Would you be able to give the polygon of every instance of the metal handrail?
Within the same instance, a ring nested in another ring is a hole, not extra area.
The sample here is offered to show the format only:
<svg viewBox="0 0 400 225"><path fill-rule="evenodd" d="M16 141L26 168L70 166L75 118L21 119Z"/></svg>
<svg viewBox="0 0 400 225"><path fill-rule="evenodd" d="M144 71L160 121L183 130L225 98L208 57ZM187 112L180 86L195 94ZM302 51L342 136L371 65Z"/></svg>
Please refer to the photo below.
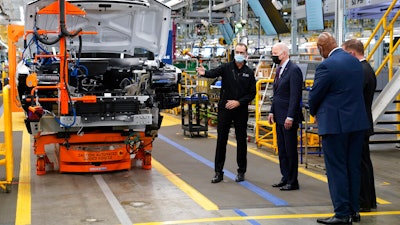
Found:
<svg viewBox="0 0 400 225"><path fill-rule="evenodd" d="M387 22L388 24L387 18L389 14L393 12L395 5L396 7L397 0L393 0L391 4L388 8L375 28L367 41L364 45L364 49L367 49L371 42L380 29L382 27L384 31L382 35L375 44L375 45L366 58L367 61L369 61L384 39L387 33L389 33L390 39L389 48L389 52L375 73L378 76L380 72L383 68L389 59L389 79L391 79L393 75L393 54L395 50L396 50L400 43L400 41L398 41L394 46L393 43L393 35L394 25L400 15L400 11L398 11L392 19L388 25Z"/></svg>

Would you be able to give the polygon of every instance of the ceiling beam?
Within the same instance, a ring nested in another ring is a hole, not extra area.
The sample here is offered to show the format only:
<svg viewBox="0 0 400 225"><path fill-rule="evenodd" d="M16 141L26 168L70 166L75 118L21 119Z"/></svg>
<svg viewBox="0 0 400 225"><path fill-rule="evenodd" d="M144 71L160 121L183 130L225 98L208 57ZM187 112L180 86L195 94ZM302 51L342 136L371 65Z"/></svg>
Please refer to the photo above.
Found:
<svg viewBox="0 0 400 225"><path fill-rule="evenodd" d="M194 11L192 12L188 12L187 15L188 18L208 18L210 17L209 13L205 12ZM211 14L211 18L215 18L213 19L220 18L224 18L226 17L226 13L222 13L212 12Z"/></svg>
<svg viewBox="0 0 400 225"><path fill-rule="evenodd" d="M227 0L229 1L212 6L211 9L212 11L216 11L224 9L234 5L240 4L240 0ZM198 12L208 12L209 10L209 8L205 8L205 9L198 10Z"/></svg>

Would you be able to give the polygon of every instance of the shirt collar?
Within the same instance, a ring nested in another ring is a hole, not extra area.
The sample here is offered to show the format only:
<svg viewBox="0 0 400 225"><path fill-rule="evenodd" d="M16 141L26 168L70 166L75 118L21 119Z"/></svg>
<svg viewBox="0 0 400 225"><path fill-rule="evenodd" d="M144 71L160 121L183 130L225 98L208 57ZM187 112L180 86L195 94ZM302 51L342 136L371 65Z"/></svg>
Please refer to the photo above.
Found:
<svg viewBox="0 0 400 225"><path fill-rule="evenodd" d="M341 47L337 47L332 50L331 51L328 55L328 58L335 50L340 49L341 49Z"/></svg>
<svg viewBox="0 0 400 225"><path fill-rule="evenodd" d="M288 58L285 62L284 61L282 65L280 65L281 69L282 72L284 68L285 68L289 61L289 60Z"/></svg>

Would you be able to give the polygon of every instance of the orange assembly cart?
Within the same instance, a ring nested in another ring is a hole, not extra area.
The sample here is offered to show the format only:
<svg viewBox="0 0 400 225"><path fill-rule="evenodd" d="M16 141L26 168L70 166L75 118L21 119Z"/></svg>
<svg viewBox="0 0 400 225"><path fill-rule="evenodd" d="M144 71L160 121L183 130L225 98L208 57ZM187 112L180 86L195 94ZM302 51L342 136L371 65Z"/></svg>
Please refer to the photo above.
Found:
<svg viewBox="0 0 400 225"><path fill-rule="evenodd" d="M55 168L56 162L60 172L98 172L122 170L129 170L133 160L140 161L143 169L151 169L151 160L152 144L163 121L159 110L173 108L179 105L178 85L181 71L159 63L151 56L145 59L136 51L144 51L141 46L133 48L133 44L105 38L110 32L101 33L109 26L109 15L116 11L100 9L106 23L100 23L98 15L100 6L89 1L75 5L65 0L39 0L27 4L24 38L25 49L19 69L10 79L14 80L18 79L18 84L13 85L14 91L19 94L20 106L25 112L25 126L33 138L33 151L37 158L36 165L36 175L44 175L49 167ZM137 12L126 5L142 7L135 2L115 1L109 4L135 19L132 13ZM150 10L158 10L163 15L155 17L153 22L164 21L170 14L170 9L157 3ZM47 155L46 146L56 145L55 160ZM125 29L120 33L125 39L128 34L135 36L136 29ZM93 40L101 39L119 46L111 49L106 45ZM100 50L101 60L92 56ZM135 54L139 55L141 60L131 60ZM159 34L168 33L168 29L162 29ZM83 31L84 27L95 31ZM113 32L112 37L115 38L118 33ZM149 14L140 14L145 18ZM91 38L82 38L85 34ZM144 55L152 55L146 51ZM104 51L112 52L105 55ZM15 56L12 60L16 64Z"/></svg>
<svg viewBox="0 0 400 225"><path fill-rule="evenodd" d="M58 144L59 148L58 160L60 172L99 172L119 170L130 170L132 159L141 160L143 169L151 169L151 154L153 138L145 136L143 132L123 133L118 132L108 133L98 133L86 133L82 135L74 134L67 134L68 138L57 135L41 135L34 138L34 152L37 157L36 170L38 175L42 175L46 173L46 166L53 166L54 162L51 162L47 156L45 146L49 144Z"/></svg>

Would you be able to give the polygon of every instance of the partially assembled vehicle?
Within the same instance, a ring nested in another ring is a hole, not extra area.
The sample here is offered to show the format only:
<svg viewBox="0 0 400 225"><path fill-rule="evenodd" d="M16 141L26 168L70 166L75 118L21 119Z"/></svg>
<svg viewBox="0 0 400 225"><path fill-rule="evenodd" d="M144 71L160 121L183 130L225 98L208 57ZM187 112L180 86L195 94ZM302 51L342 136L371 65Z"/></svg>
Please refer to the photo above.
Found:
<svg viewBox="0 0 400 225"><path fill-rule="evenodd" d="M45 146L52 143L58 146L60 172L93 172L130 169L132 159L141 160L144 169L151 169L151 157L152 143L160 127L162 120L160 110L174 108L180 104L178 89L182 71L173 66L161 62L166 52L171 24L171 12L170 8L155 0L37 0L26 5L26 15L23 59L17 69L19 97L26 115L26 127L34 137L34 152L37 157L37 174L46 174L46 165L52 165L46 153Z"/></svg>

